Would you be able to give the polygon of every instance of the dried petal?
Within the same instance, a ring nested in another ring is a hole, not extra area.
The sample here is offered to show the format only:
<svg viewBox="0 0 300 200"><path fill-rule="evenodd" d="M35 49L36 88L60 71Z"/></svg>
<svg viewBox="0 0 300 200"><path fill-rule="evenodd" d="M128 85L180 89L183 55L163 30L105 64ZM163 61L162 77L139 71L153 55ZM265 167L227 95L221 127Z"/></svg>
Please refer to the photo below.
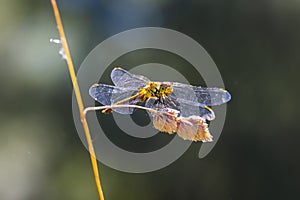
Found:
<svg viewBox="0 0 300 200"><path fill-rule="evenodd" d="M178 117L178 111L173 109L165 109L164 111L152 113L153 117L153 124L155 128L162 132L166 132L172 135L175 131L182 138L186 140L196 141L209 142L213 141L212 138L213 138L208 129L208 124L207 124L205 119L199 116L191 115L193 116L185 117Z"/></svg>
<svg viewBox="0 0 300 200"><path fill-rule="evenodd" d="M153 115L153 124L155 128L162 132L166 132L170 134L171 134L177 131L177 127L178 127L177 123L177 119L178 111L171 109L169 109L165 111L167 112L158 112L154 114Z"/></svg>
<svg viewBox="0 0 300 200"><path fill-rule="evenodd" d="M178 127L177 134L181 137L186 140L199 141L208 142L212 141L213 136L209 133L208 126L208 125L204 119L198 116L193 116L195 115L188 117L180 117L178 120Z"/></svg>

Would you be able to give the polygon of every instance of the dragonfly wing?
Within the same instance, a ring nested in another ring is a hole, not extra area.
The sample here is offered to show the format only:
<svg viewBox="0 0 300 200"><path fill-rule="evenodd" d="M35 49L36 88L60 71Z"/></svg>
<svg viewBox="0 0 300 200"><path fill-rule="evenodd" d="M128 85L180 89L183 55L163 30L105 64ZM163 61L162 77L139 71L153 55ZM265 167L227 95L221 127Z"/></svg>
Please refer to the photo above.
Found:
<svg viewBox="0 0 300 200"><path fill-rule="evenodd" d="M188 117L194 115L199 116L205 119L210 121L214 119L215 119L215 115L212 109L207 106L202 106L204 107L198 106L200 105L191 101L187 101L186 99L181 99L177 97L173 92L169 97L173 102L177 102L178 107L180 112L180 116L184 117Z"/></svg>
<svg viewBox="0 0 300 200"><path fill-rule="evenodd" d="M135 105L140 102L140 100L138 96L136 95L138 92L139 91L133 89L126 92L119 94L113 94L111 99L112 105ZM132 114L134 110L134 108L130 107L125 107L121 108L113 108L112 110L121 114Z"/></svg>
<svg viewBox="0 0 300 200"><path fill-rule="evenodd" d="M220 105L228 102L231 98L231 96L229 92L221 88L210 88L200 87L194 86L193 88L195 93L198 98L198 102L202 103L206 105L211 106Z"/></svg>
<svg viewBox="0 0 300 200"><path fill-rule="evenodd" d="M152 115L156 112L154 111L159 111L163 112L163 106L160 102L159 104L159 99L157 98L149 98L145 103L145 107L150 108L154 110L153 112L149 111L147 112Z"/></svg>
<svg viewBox="0 0 300 200"><path fill-rule="evenodd" d="M211 108L207 107L203 108L201 107L197 107L194 109L198 108L199 110L199 114L200 112L199 116L207 120L211 121L215 119L215 114L213 110Z"/></svg>
<svg viewBox="0 0 300 200"><path fill-rule="evenodd" d="M89 92L90 96L96 101L104 105L110 105L112 104L111 101L112 94L119 94L125 92L123 88L120 88L109 85L103 84L95 84L90 87Z"/></svg>
<svg viewBox="0 0 300 200"><path fill-rule="evenodd" d="M117 67L113 69L111 73L111 78L115 86L122 87L129 87L138 89L146 85L146 84L151 81L147 78L141 75L138 75L132 74L129 72L119 67Z"/></svg>
<svg viewBox="0 0 300 200"><path fill-rule="evenodd" d="M209 88L197 86L195 86L179 83L172 83L173 91L173 93L177 96L179 104L181 100L185 103L197 106L205 107L206 106L211 106L220 105L227 102L231 99L231 96L229 92L221 88Z"/></svg>
<svg viewBox="0 0 300 200"><path fill-rule="evenodd" d="M206 106L202 107L197 105L198 104L192 104L191 106L191 103L181 99L178 99L174 93L171 94L171 95L165 98L162 102L157 98L151 98L147 100L145 106L161 112L165 112L171 110L178 111L181 117L188 117L194 115L199 116L205 119L210 121L214 119L215 119L215 115L212 109Z"/></svg>
<svg viewBox="0 0 300 200"><path fill-rule="evenodd" d="M174 99L177 99L173 97L175 97L174 94L171 93L171 95L164 98L163 100L163 104L165 107L173 109L178 111L182 110L181 104L177 101Z"/></svg>
<svg viewBox="0 0 300 200"><path fill-rule="evenodd" d="M181 109L180 104L169 97L165 97L164 99L154 98L150 98L146 101L145 106L149 108L153 109L157 111L163 112L167 112L171 110L178 111L178 113Z"/></svg>
<svg viewBox="0 0 300 200"><path fill-rule="evenodd" d="M130 98L130 97L138 92L134 89L128 88L122 88L114 86L103 84L94 84L94 85L90 87L89 92L90 96L95 100L99 102L104 105L120 104L124 105L125 104L129 105L128 104L132 105L137 103L139 99L135 98ZM113 108L114 111L123 114L131 114L134 110L130 108ZM121 104L117 102L122 101Z"/></svg>
<svg viewBox="0 0 300 200"><path fill-rule="evenodd" d="M194 115L202 117L204 119L211 121L215 119L215 115L213 110L211 108L207 107L205 107L193 106L186 104L181 104L182 109L181 110L180 115L184 117L192 116Z"/></svg>

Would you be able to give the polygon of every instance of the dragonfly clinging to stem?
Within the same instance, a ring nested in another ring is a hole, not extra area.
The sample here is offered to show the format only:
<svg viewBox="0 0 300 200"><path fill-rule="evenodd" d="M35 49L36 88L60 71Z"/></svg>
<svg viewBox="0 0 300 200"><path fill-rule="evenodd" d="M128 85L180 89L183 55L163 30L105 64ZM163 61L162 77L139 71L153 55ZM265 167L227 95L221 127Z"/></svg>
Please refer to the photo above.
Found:
<svg viewBox="0 0 300 200"><path fill-rule="evenodd" d="M163 82L151 81L145 76L133 74L119 67L115 67L111 73L111 78L115 86L99 83L92 85L89 90L89 94L97 101L104 105L135 105L141 102L145 103L145 106L152 109L160 111L166 108L173 109L179 111L179 115L183 117L198 116L206 120L213 120L215 117L214 111L209 107L223 104L227 102L231 99L230 93L224 89L218 88L203 87L174 82ZM128 108L124 107L120 108L116 107L111 110L123 114L132 114L134 109L133 107ZM110 108L103 111L106 112L110 112Z"/></svg>

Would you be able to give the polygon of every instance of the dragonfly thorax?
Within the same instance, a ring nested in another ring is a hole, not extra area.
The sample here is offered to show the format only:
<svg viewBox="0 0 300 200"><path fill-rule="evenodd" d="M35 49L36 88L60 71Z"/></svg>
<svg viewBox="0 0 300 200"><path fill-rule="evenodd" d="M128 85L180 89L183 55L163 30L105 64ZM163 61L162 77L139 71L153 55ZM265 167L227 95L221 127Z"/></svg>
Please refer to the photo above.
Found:
<svg viewBox="0 0 300 200"><path fill-rule="evenodd" d="M139 92L139 96L142 101L145 101L150 98L157 98L162 99L166 96L168 96L172 93L173 89L170 83L166 82L148 82L145 87L141 88Z"/></svg>

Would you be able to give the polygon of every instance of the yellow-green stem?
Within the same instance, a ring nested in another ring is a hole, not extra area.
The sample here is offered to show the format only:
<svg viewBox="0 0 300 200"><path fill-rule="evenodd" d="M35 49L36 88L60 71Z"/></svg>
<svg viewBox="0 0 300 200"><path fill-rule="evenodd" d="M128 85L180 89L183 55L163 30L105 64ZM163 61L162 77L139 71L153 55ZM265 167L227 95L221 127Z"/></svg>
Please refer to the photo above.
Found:
<svg viewBox="0 0 300 200"><path fill-rule="evenodd" d="M70 53L66 39L61 19L56 2L55 0L51 0L51 2L57 25L62 45L67 59L66 59L68 67L74 90L77 102L79 109L81 120L84 130L89 150L94 176L99 197L100 200L104 200L104 197L101 185L99 174L96 157L95 154L93 146L89 129L84 112L84 107L76 77L76 76Z"/></svg>

